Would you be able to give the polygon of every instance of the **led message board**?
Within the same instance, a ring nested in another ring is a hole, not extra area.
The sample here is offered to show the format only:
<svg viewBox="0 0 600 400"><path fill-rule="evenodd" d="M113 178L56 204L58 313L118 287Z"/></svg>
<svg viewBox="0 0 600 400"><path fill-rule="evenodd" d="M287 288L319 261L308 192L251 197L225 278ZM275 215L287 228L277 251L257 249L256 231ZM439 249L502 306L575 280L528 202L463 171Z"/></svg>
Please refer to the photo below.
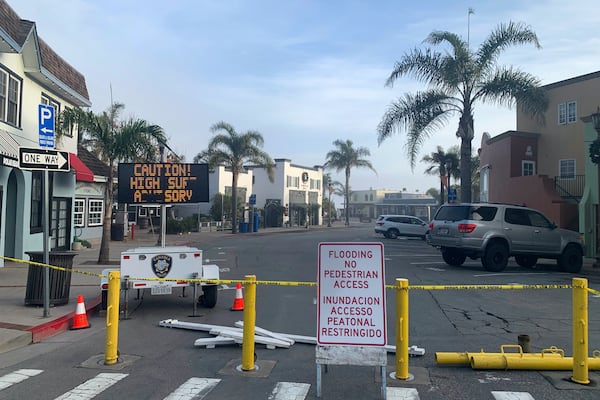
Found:
<svg viewBox="0 0 600 400"><path fill-rule="evenodd" d="M118 202L129 204L172 204L209 202L208 172L208 164L156 163L121 163L118 167Z"/></svg>

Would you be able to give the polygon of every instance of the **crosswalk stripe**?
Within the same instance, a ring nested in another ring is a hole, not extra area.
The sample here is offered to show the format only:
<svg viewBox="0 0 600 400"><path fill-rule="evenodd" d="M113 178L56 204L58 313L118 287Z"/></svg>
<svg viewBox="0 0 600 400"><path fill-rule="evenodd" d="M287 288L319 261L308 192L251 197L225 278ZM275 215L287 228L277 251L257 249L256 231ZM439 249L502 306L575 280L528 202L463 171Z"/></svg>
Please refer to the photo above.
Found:
<svg viewBox="0 0 600 400"><path fill-rule="evenodd" d="M87 381L68 392L56 398L55 400L88 400L93 398L97 395L122 379L128 376L128 374L112 373L100 373L95 377Z"/></svg>
<svg viewBox="0 0 600 400"><path fill-rule="evenodd" d="M194 399L199 400L204 398L222 379L200 378L194 378L189 379L163 400L179 400Z"/></svg>
<svg viewBox="0 0 600 400"><path fill-rule="evenodd" d="M1 377L0 378L0 390L5 389L13 385L21 382L31 377L39 374L43 372L43 370L31 369L21 369L19 370Z"/></svg>
<svg viewBox="0 0 600 400"><path fill-rule="evenodd" d="M536 400L527 392L518 392L498 391L491 391L492 394L496 400Z"/></svg>
<svg viewBox="0 0 600 400"><path fill-rule="evenodd" d="M126 378L130 374L114 373L100 373L95 377L88 380L80 385L58 397L54 400L90 400L122 379ZM169 394L164 400L202 400L220 383L222 379L212 378L202 378L192 377L179 386L176 390ZM289 382L277 382L267 400L303 400L307 397L311 385L307 383ZM31 369L21 369L0 377L0 391L40 374L45 370ZM420 400L418 390L414 388L392 387L386 387L386 396L388 400ZM527 392L499 391L490 391L495 400L535 400L533 396Z"/></svg>
<svg viewBox="0 0 600 400"><path fill-rule="evenodd" d="M310 384L303 383L289 382L278 382L276 386L273 390L271 394L268 398L270 400L303 400L307 395L310 388Z"/></svg>
<svg viewBox="0 0 600 400"><path fill-rule="evenodd" d="M412 388L390 387L386 387L386 400L420 400L417 389Z"/></svg>

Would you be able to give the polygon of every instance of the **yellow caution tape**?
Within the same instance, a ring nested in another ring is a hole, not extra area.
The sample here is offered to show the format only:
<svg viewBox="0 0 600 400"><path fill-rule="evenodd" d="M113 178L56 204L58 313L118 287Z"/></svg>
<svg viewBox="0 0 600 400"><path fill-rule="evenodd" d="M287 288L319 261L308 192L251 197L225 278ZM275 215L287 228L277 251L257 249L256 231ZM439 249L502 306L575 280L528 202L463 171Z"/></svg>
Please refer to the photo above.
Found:
<svg viewBox="0 0 600 400"><path fill-rule="evenodd" d="M239 283L260 285L289 286L300 287L298 286L317 287L317 282L278 281L266 280L260 280L248 282L243 279L227 279L229 280L219 279L183 278L146 278L126 277L126 279L134 281L150 281L173 282L203 283L216 284L235 284ZM555 284L549 285L541 285L537 284L529 285L487 285L410 285L407 289L414 290L497 290L566 289L572 289L572 285L567 284L559 285ZM76 273L101 278L108 278L107 275L94 273L36 262L0 256L0 258L13 262L49 268L62 271ZM586 290L595 295L600 296L600 291L589 288ZM397 289L397 285L385 285L385 289Z"/></svg>

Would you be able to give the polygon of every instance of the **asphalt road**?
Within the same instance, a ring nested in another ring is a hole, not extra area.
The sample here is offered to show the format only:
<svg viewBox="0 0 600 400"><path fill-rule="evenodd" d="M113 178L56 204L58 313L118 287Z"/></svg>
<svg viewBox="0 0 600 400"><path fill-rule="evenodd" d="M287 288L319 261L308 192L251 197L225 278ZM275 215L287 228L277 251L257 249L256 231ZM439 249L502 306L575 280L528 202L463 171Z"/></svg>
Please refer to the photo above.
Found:
<svg viewBox="0 0 600 400"><path fill-rule="evenodd" d="M257 343L255 351L259 370L251 373L238 371L242 347L231 345L208 349L194 346L195 339L212 336L206 332L159 327L158 322L170 318L194 323L230 326L242 319L242 313L230 311L235 294L234 284L220 289L217 305L214 309L199 308L196 316L192 316L192 300L189 288L184 298L180 291L169 296L151 296L147 292L139 299L129 299L129 319L119 321L119 347L122 362L110 368L102 364L106 341L103 316L93 317L91 329L66 332L44 342L7 354L0 370L0 383L8 374L31 375L18 384L13 384L0 391L0 399L54 399L93 379L89 386L98 386L98 379L107 387L93 398L100 399L128 398L139 399L165 399L186 382L200 391L195 399L288 399L292 391L307 389L306 399L316 399L315 345L296 343L288 349L269 349ZM589 372L594 385L583 386L569 382L570 371L548 372L508 370L474 370L469 367L441 366L435 364L435 352L498 352L502 344L516 344L518 335L530 335L532 353L554 346L564 349L566 355L571 356L571 291L567 289L511 290L447 290L410 289L409 343L425 349L425 356L409 358L410 381L398 381L389 376L395 369L395 355L388 354L387 387L395 390L387 398L426 399L597 399L600 395L597 385L600 375L596 372ZM478 260L469 260L460 268L446 267L437 251L418 239L384 239L374 234L370 225L350 228L262 235L233 236L198 245L204 252L204 262L221 266L221 279L240 280L251 273L261 280L301 282L315 282L317 278L317 250L319 242L384 242L386 283L392 285L398 277L408 279L410 285L472 285L491 284L556 285L570 284L572 276L558 271L550 260L534 269L522 269L512 262L504 273L491 274L483 270ZM316 288L303 286L257 285L256 325L271 331L315 337L317 323ZM323 376L323 398L380 399L380 377L377 368L360 366L329 366ZM600 343L600 297L589 296L589 332L590 352ZM396 341L395 292L387 290L388 344ZM600 288L600 278L590 276L589 287Z"/></svg>

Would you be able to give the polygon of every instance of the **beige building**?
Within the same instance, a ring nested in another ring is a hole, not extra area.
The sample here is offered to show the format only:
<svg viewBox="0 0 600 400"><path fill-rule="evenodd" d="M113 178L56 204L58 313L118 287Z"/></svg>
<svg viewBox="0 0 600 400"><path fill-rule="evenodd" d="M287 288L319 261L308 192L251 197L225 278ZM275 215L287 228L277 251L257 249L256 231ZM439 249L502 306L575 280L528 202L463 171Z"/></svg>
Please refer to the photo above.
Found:
<svg viewBox="0 0 600 400"><path fill-rule="evenodd" d="M549 98L549 104L544 123L532 119L520 111L517 112L517 130L506 132L496 136L483 135L480 152L481 201L504 202L524 204L541 210L560 226L581 232L586 242L586 256L596 255L597 230L596 221L598 198L598 167L590 161L589 146L598 135L591 122L591 114L597 113L600 102L600 71L545 85Z"/></svg>
<svg viewBox="0 0 600 400"><path fill-rule="evenodd" d="M351 218L358 218L365 222L374 219L383 214L411 215L416 216L424 220L429 221L437 205L436 199L428 195L419 193L409 193L405 191L386 189L371 189L367 190L362 190L352 191L350 195L349 214Z"/></svg>

